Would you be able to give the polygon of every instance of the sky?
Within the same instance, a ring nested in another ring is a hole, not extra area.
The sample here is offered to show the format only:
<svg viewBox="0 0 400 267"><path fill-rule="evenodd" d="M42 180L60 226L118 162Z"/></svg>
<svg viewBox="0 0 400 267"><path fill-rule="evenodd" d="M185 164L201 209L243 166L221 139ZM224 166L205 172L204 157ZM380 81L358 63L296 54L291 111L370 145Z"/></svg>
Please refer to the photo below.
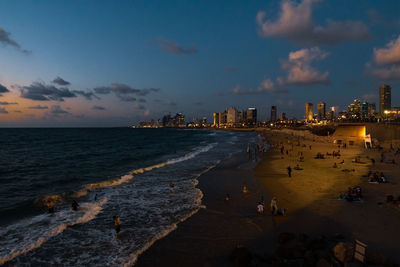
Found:
<svg viewBox="0 0 400 267"><path fill-rule="evenodd" d="M322 101L341 110L357 98L378 104L378 87L384 83L392 86L392 106L400 106L400 20L400 0L375 1L354 0L246 1L185 0L181 1L100 1L46 1L42 0L20 1L2 0L0 4L0 127L114 127L134 125L141 121L156 120L167 114L184 113L187 121L205 116L211 121L212 114L233 106L239 109L257 107L259 120L269 119L270 107L276 105L279 113L285 112L289 118L304 118L304 102L318 103Z"/></svg>

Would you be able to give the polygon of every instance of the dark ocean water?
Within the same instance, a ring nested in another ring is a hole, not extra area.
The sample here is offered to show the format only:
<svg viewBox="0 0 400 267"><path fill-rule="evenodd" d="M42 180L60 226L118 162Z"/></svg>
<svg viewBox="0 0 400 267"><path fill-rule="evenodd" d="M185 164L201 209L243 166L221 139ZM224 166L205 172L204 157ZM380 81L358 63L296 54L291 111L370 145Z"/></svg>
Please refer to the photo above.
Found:
<svg viewBox="0 0 400 267"><path fill-rule="evenodd" d="M246 150L248 142L256 142L255 133L197 130L108 128L110 129L0 129L0 264L15 265L52 266L56 265L75 266L80 265L101 266L132 265L140 253L146 249L156 240L164 236L176 228L176 224L194 214L201 206L202 192L196 188L198 176L215 166L218 162L235 154ZM122 233L118 238L113 229L113 215L119 215L121 219ZM47 213L45 205L48 199L56 203L54 215ZM71 210L71 202L74 198L80 203L80 209L75 212ZM168 184L172 181L175 185L172 192Z"/></svg>

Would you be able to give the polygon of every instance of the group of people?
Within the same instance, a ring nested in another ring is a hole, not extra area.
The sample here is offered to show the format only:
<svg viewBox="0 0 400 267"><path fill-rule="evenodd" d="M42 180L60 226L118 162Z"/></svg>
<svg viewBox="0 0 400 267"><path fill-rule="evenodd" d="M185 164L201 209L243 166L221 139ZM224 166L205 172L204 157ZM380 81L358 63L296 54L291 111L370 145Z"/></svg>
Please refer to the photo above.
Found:
<svg viewBox="0 0 400 267"><path fill-rule="evenodd" d="M361 201L362 197L362 191L360 186L357 186L353 188L349 187L348 190L347 194L342 194L340 195L340 199L346 199L346 200L351 202L352 201Z"/></svg>
<svg viewBox="0 0 400 267"><path fill-rule="evenodd" d="M387 180L384 175L383 172L376 172L372 173L370 170L368 174L368 179L369 183L387 183Z"/></svg>
<svg viewBox="0 0 400 267"><path fill-rule="evenodd" d="M286 209L284 208L278 208L277 203L277 199L276 197L272 197L270 205L271 215L276 216L274 215L279 215L284 216L286 212ZM264 202L263 200L259 202L257 206L257 211L259 214L263 214L264 212Z"/></svg>

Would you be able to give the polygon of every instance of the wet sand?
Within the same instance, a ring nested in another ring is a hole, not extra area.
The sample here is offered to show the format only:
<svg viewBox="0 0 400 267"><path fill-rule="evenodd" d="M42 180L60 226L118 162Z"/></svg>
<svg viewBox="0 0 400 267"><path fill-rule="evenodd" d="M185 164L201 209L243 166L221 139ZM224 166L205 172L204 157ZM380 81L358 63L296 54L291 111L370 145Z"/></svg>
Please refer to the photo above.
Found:
<svg viewBox="0 0 400 267"><path fill-rule="evenodd" d="M357 239L368 244L368 250L381 252L399 264L400 231L397 230L400 220L400 209L391 204L386 204L386 195L391 194L397 197L400 193L399 176L400 168L399 164L379 163L381 150L366 150L361 146L340 148L340 159L331 156L325 159L313 159L317 152L325 153L339 150L329 137L317 137L302 131L268 131L264 133L269 142L273 144L282 143L285 147L284 155L281 155L279 146L270 149L258 164L248 159L245 153L222 163L212 170L200 177L198 186L204 193L203 203L206 207L184 222L179 224L177 229L166 237L158 241L140 256L136 266L229 266L229 254L238 246L244 246L250 249L253 254L272 255L277 235L281 232L305 233L309 235L324 235L343 234L348 242ZM340 192L346 193L348 186L362 186L364 199L363 203L338 200ZM368 177L363 177L370 169L384 172L390 182L386 184L368 184ZM278 206L288 208L287 216L271 216L269 212L269 202L272 196L278 197ZM267 210L263 216L256 213L256 206L263 195ZM293 168L298 163L303 170L293 170L291 179L287 174L287 165ZM246 183L250 192L246 194L241 193L242 183ZM363 164L351 162L356 155L360 156ZM388 163L394 156L392 152L385 152ZM222 200L227 192L232 198L228 201ZM299 162L299 152L303 152L304 162ZM388 150L390 144L384 144L384 151ZM372 166L371 157L375 158L376 164ZM340 168L332 168L335 161ZM344 169L355 170L343 173ZM301 146L296 146L299 139ZM339 164L343 159L345 164Z"/></svg>

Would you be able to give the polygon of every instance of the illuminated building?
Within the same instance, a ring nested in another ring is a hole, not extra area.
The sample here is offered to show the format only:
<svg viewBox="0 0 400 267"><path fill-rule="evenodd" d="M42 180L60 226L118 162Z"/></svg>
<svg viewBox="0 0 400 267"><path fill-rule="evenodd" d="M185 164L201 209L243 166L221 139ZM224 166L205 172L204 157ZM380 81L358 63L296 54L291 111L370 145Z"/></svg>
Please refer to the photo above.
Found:
<svg viewBox="0 0 400 267"><path fill-rule="evenodd" d="M312 121L313 119L313 104L311 103L305 103L305 121Z"/></svg>
<svg viewBox="0 0 400 267"><path fill-rule="evenodd" d="M281 113L279 117L279 120L282 121L286 121L287 120L286 115L286 113Z"/></svg>
<svg viewBox="0 0 400 267"><path fill-rule="evenodd" d="M236 108L232 107L227 110L227 124L230 124L228 125L233 126L238 123L238 110L237 112Z"/></svg>
<svg viewBox="0 0 400 267"><path fill-rule="evenodd" d="M383 111L387 110L391 110L391 87L388 85L383 84L383 85L380 86L379 91L379 111L380 115L384 115L385 112Z"/></svg>
<svg viewBox="0 0 400 267"><path fill-rule="evenodd" d="M375 103L368 103L368 116L371 117L375 117L376 113L376 107Z"/></svg>
<svg viewBox="0 0 400 267"><path fill-rule="evenodd" d="M272 122L276 121L277 117L277 108L276 106L272 106L271 108L270 121Z"/></svg>
<svg viewBox="0 0 400 267"><path fill-rule="evenodd" d="M359 99L355 99L353 103L349 105L348 106L348 113L349 117L353 119L357 119L361 118L361 109L362 109L361 105L361 101Z"/></svg>
<svg viewBox="0 0 400 267"><path fill-rule="evenodd" d="M250 125L255 125L257 122L257 109L255 108L248 108L246 112L246 116L247 124Z"/></svg>
<svg viewBox="0 0 400 267"><path fill-rule="evenodd" d="M216 127L219 125L219 113L213 113L213 126Z"/></svg>
<svg viewBox="0 0 400 267"><path fill-rule="evenodd" d="M225 125L227 122L227 114L226 110L217 114L219 114L219 125L222 126L220 125Z"/></svg>
<svg viewBox="0 0 400 267"><path fill-rule="evenodd" d="M319 121L326 119L326 106L325 102L320 102L319 104L318 102L317 111L317 116Z"/></svg>

